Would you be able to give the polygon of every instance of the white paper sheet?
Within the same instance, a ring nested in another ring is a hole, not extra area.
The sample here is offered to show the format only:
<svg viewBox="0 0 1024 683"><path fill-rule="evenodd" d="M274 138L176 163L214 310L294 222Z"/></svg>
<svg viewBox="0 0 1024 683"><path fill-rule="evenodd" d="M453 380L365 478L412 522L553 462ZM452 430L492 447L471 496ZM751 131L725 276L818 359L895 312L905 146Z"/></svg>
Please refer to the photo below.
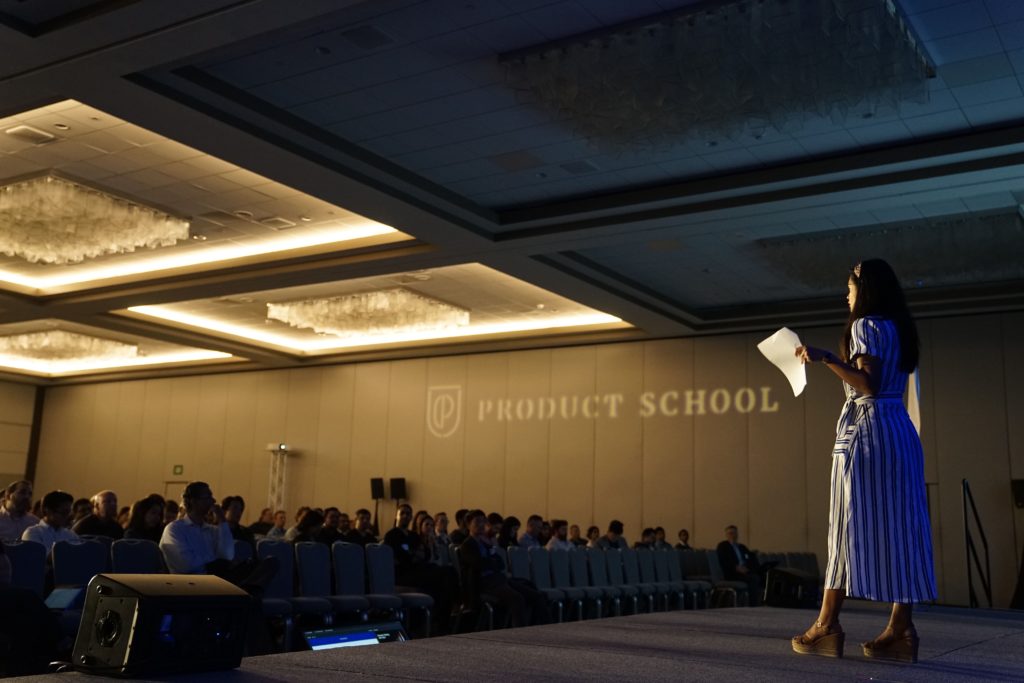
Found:
<svg viewBox="0 0 1024 683"><path fill-rule="evenodd" d="M795 355L795 350L801 343L798 335L788 328L783 327L757 345L762 354L772 363L782 371L792 388L795 396L800 396L806 385L806 369L799 357Z"/></svg>

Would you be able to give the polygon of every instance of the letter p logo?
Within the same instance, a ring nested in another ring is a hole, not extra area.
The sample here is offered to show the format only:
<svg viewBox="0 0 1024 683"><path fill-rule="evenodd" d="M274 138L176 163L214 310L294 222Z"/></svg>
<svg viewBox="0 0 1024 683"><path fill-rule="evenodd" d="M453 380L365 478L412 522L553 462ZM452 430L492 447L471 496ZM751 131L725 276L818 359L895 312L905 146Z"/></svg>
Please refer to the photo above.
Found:
<svg viewBox="0 0 1024 683"><path fill-rule="evenodd" d="M428 388L427 395L426 418L428 429L433 436L440 438L450 437L460 425L462 410L462 387L458 385L450 385L448 386L433 386Z"/></svg>

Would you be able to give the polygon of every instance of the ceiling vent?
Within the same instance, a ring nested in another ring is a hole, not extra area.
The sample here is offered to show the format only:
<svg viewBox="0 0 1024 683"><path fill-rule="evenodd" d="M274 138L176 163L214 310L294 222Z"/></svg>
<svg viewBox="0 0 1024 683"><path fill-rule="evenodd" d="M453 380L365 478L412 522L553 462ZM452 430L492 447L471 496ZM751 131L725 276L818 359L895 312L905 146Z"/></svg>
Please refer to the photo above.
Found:
<svg viewBox="0 0 1024 683"><path fill-rule="evenodd" d="M56 140L57 137L45 131L26 125L19 125L6 130L6 134L23 141L35 145L45 144Z"/></svg>
<svg viewBox="0 0 1024 683"><path fill-rule="evenodd" d="M276 216L260 220L261 224L274 230L285 230L293 227L297 224L293 222L278 216Z"/></svg>
<svg viewBox="0 0 1024 683"><path fill-rule="evenodd" d="M593 172L598 170L598 167L589 161L575 161L560 165L562 169L571 174L584 174Z"/></svg>
<svg viewBox="0 0 1024 683"><path fill-rule="evenodd" d="M362 50L373 50L396 43L394 39L375 27L370 25L365 25L342 32L341 37Z"/></svg>

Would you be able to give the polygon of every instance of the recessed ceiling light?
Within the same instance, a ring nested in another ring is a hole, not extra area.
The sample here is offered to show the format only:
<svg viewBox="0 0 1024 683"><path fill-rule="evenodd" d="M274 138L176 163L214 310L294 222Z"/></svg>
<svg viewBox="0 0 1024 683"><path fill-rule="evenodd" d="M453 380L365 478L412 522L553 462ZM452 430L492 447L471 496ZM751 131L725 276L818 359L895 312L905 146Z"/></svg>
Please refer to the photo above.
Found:
<svg viewBox="0 0 1024 683"><path fill-rule="evenodd" d="M206 235L198 234L199 233L195 233L191 235L191 239L195 241L205 241L208 239Z"/></svg>
<svg viewBox="0 0 1024 683"><path fill-rule="evenodd" d="M59 130L63 130L65 131L71 129L69 128L71 127L66 124L62 123L55 123L53 127Z"/></svg>
<svg viewBox="0 0 1024 683"><path fill-rule="evenodd" d="M312 218L308 216L302 215L303 216L299 216L299 220L303 222L311 222Z"/></svg>
<svg viewBox="0 0 1024 683"><path fill-rule="evenodd" d="M254 218L254 214L250 211L246 210L237 210L232 213L236 216L247 220L251 220Z"/></svg>

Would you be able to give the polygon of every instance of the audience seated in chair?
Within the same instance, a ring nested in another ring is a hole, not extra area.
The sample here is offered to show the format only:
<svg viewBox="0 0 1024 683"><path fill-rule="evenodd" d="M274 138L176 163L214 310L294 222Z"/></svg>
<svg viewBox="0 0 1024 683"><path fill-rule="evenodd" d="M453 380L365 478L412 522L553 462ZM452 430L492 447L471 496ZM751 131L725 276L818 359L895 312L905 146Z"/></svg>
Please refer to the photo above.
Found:
<svg viewBox="0 0 1024 683"><path fill-rule="evenodd" d="M79 498L74 501L72 508L73 522L72 527L84 518L92 513L93 505L89 498Z"/></svg>
<svg viewBox="0 0 1024 683"><path fill-rule="evenodd" d="M182 495L186 515L183 519L175 520L165 527L160 543L170 573L189 574L214 574L251 592L259 592L273 577L278 565L273 558L234 563L234 541L222 510L216 503L209 485L204 482L190 482ZM207 523L206 518L210 513L214 518L214 524Z"/></svg>
<svg viewBox="0 0 1024 683"><path fill-rule="evenodd" d="M115 540L122 538L124 534L124 528L118 521L118 499L116 493L110 490L105 490L97 493L90 499L91 505L91 513L83 518L73 525L72 530L80 536L105 536Z"/></svg>
<svg viewBox="0 0 1024 683"><path fill-rule="evenodd" d="M514 516L509 516L504 518L496 537L497 546L506 550L510 547L514 547L518 546L519 534L521 523L518 517Z"/></svg>
<svg viewBox="0 0 1024 683"><path fill-rule="evenodd" d="M624 530L623 522L616 520L612 520L609 524L607 532L596 541L595 546L603 550L616 549L624 550L629 548L628 543L622 535Z"/></svg>
<svg viewBox="0 0 1024 683"><path fill-rule="evenodd" d="M336 542L345 540L345 531L341 530L343 516L347 522L347 516L340 512L337 507L327 507L324 513L324 520L322 526L316 534L314 540L329 546Z"/></svg>
<svg viewBox="0 0 1024 683"><path fill-rule="evenodd" d="M461 545L469 536L468 528L465 520L466 516L469 511L466 509L458 509L455 514L456 529L450 534L452 544L457 545Z"/></svg>
<svg viewBox="0 0 1024 683"><path fill-rule="evenodd" d="M541 540L543 520L539 515L534 514L529 516L527 520L524 533L518 539L518 546L528 549L535 547L542 547Z"/></svg>
<svg viewBox="0 0 1024 683"><path fill-rule="evenodd" d="M184 511L175 500L169 498L165 500L165 504L163 520L163 525L165 526L171 522L179 519L181 515Z"/></svg>
<svg viewBox="0 0 1024 683"><path fill-rule="evenodd" d="M364 547L371 543L376 543L378 540L373 530L371 519L371 513L366 508L361 508L355 512L355 525L345 536L344 540L347 542L357 544Z"/></svg>
<svg viewBox="0 0 1024 683"><path fill-rule="evenodd" d="M325 517L321 512L315 509L307 509L294 528L295 532L289 540L292 544L303 542L315 542L322 530Z"/></svg>
<svg viewBox="0 0 1024 683"><path fill-rule="evenodd" d="M8 485L4 492L2 504L0 504L0 541L11 540L20 540L25 530L39 523L39 518L31 513L33 493L33 486L31 482L26 480L19 480Z"/></svg>
<svg viewBox="0 0 1024 683"><path fill-rule="evenodd" d="M265 536L269 539L276 540L284 540L287 532L287 513L283 510L277 510L273 516L273 524Z"/></svg>
<svg viewBox="0 0 1024 683"><path fill-rule="evenodd" d="M596 526L590 526L587 531L586 537L587 547L598 548L600 547L598 543L601 537L600 529Z"/></svg>
<svg viewBox="0 0 1024 683"><path fill-rule="evenodd" d="M128 525L124 531L124 538L149 540L159 544L162 536L164 526L163 522L165 505L164 499L155 493L137 501L132 506Z"/></svg>
<svg viewBox="0 0 1024 683"><path fill-rule="evenodd" d="M653 549L660 550L672 549L672 545L666 540L666 533L664 528L660 526L654 528L655 536L655 540L653 545Z"/></svg>
<svg viewBox="0 0 1024 683"><path fill-rule="evenodd" d="M549 550L553 550L557 549L566 550L574 550L576 546L568 537L568 522L565 520L553 520L551 523L553 534L545 547Z"/></svg>
<svg viewBox="0 0 1024 683"><path fill-rule="evenodd" d="M569 536L568 540L577 548L585 548L588 544L588 540L584 538L581 538L580 526L573 524L569 528Z"/></svg>
<svg viewBox="0 0 1024 683"><path fill-rule="evenodd" d="M738 542L739 536L738 528L734 525L730 525L725 528L726 539L718 544L716 551L724 576L726 580L747 582L750 606L756 606L760 604L762 586L760 572L760 568L756 554L751 552L746 546Z"/></svg>
<svg viewBox="0 0 1024 683"><path fill-rule="evenodd" d="M680 529L678 533L678 537L679 541L676 545L676 549L683 550L693 550L689 544L689 533L687 529Z"/></svg>
<svg viewBox="0 0 1024 683"><path fill-rule="evenodd" d="M79 536L68 528L72 513L73 495L60 490L47 493L42 500L42 510L43 518L39 523L26 529L22 535L22 540L37 542L45 546L49 554L52 550L54 544L59 541L79 541Z"/></svg>
<svg viewBox="0 0 1024 683"><path fill-rule="evenodd" d="M395 526L384 535L383 543L391 547L394 555L396 584L400 586L411 587L429 595L434 599L435 608L432 614L435 620L434 632L445 632L448 627L448 619L451 613L452 601L458 589L458 577L452 568L439 566L430 561L429 550L425 547L421 533L410 529L413 514L411 506L403 502L396 511ZM429 520L432 529L433 519L428 515L420 516L421 522Z"/></svg>
<svg viewBox="0 0 1024 683"><path fill-rule="evenodd" d="M252 547L254 557L256 553L256 543L255 534L248 528L241 525L241 520L243 516L245 508L245 502L242 496L228 496L224 498L221 505L224 513L224 517L234 539L240 541L247 543Z"/></svg>
<svg viewBox="0 0 1024 683"><path fill-rule="evenodd" d="M265 536L273 526L274 512L272 508L267 507L262 509L258 520L247 527L255 536Z"/></svg>
<svg viewBox="0 0 1024 683"><path fill-rule="evenodd" d="M634 544L634 549L653 549L656 539L655 529L649 527L642 530L641 539Z"/></svg>

